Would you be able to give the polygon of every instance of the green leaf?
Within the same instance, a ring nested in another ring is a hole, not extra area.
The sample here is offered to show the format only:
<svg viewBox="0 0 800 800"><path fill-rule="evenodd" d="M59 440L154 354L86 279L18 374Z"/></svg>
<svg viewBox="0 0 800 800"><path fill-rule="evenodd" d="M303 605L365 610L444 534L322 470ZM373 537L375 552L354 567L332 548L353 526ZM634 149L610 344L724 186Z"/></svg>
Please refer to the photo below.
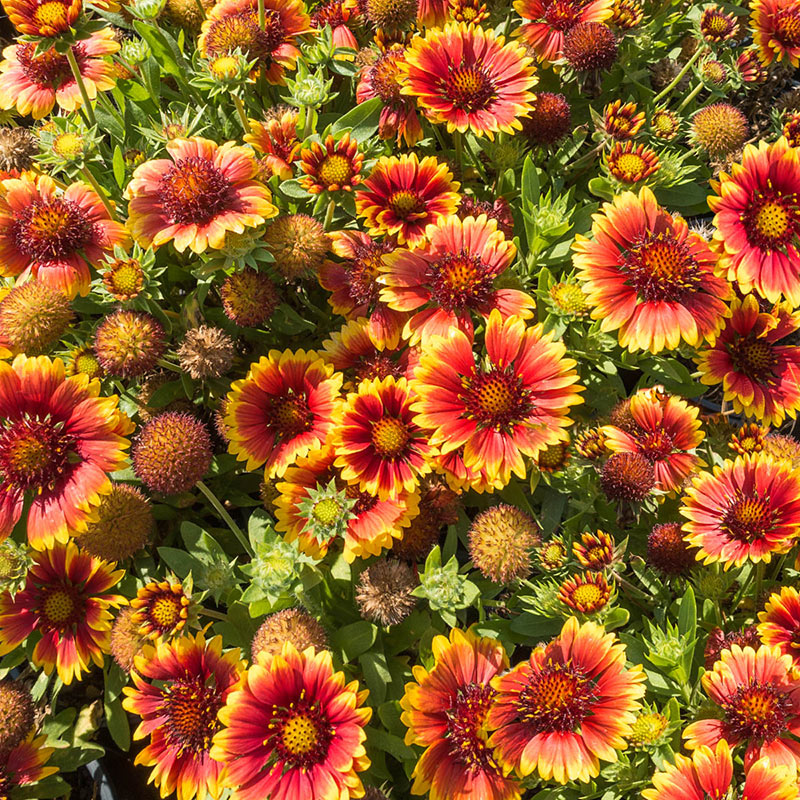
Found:
<svg viewBox="0 0 800 800"><path fill-rule="evenodd" d="M156 61L161 70L185 82L186 71L184 66L179 65L178 61L185 62L172 36L168 38L164 31L143 21L137 20L132 23L140 36L147 42Z"/></svg>
<svg viewBox="0 0 800 800"><path fill-rule="evenodd" d="M692 586L688 585L680 604L678 618L678 628L680 633L688 639L692 639L695 637L697 624L697 610L695 596Z"/></svg>
<svg viewBox="0 0 800 800"><path fill-rule="evenodd" d="M630 614L628 610L621 607L617 607L612 610L605 618L603 621L604 627L609 631L626 625L630 618Z"/></svg>
<svg viewBox="0 0 800 800"><path fill-rule="evenodd" d="M540 183L537 168L533 161L531 155L527 155L523 165L521 190L523 211L538 202L540 194Z"/></svg>
<svg viewBox="0 0 800 800"><path fill-rule="evenodd" d="M387 686L391 683L392 677L388 667L386 657L383 652L369 651L358 657L365 683L370 692L369 701L371 705L382 703L386 697Z"/></svg>
<svg viewBox="0 0 800 800"><path fill-rule="evenodd" d="M168 547L159 547L158 552L160 557L181 579L185 578L191 571L199 568L201 564L196 558L182 550Z"/></svg>
<svg viewBox="0 0 800 800"><path fill-rule="evenodd" d="M104 705L106 724L110 734L115 743L121 750L126 751L129 749L131 742L131 732L128 718L121 701L122 700L118 697L110 701L107 694Z"/></svg>
<svg viewBox="0 0 800 800"><path fill-rule="evenodd" d="M349 129L352 137L356 141L361 142L374 135L378 128L383 102L380 98L376 97L359 104L335 121L331 128L331 132L335 136Z"/></svg>
<svg viewBox="0 0 800 800"><path fill-rule="evenodd" d="M114 178L120 188L124 187L125 179L125 165L122 151L119 145L116 145L113 153L112 166Z"/></svg>
<svg viewBox="0 0 800 800"><path fill-rule="evenodd" d="M333 644L343 653L345 661L351 661L369 650L376 641L378 630L375 625L365 620L360 620L337 630L331 637Z"/></svg>
<svg viewBox="0 0 800 800"><path fill-rule="evenodd" d="M290 199L301 200L307 200L311 195L302 187L297 179L290 179L281 182L279 185L280 192Z"/></svg>

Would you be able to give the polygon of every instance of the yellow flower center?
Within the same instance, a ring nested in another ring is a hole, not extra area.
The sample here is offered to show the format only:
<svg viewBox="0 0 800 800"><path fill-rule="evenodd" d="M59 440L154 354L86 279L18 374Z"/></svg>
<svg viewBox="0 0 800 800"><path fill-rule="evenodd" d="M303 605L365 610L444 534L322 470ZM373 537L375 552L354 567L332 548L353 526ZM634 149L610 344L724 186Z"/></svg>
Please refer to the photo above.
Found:
<svg viewBox="0 0 800 800"><path fill-rule="evenodd" d="M623 154L616 162L616 171L622 178L631 182L635 182L646 169L646 162L640 155L633 153Z"/></svg>
<svg viewBox="0 0 800 800"><path fill-rule="evenodd" d="M595 608L602 604L604 600L604 595L599 586L592 583L587 583L576 588L572 594L572 599L575 605L582 609L590 610Z"/></svg>
<svg viewBox="0 0 800 800"><path fill-rule="evenodd" d="M63 158L74 158L78 156L83 152L84 146L84 138L76 133L70 132L66 132L56 137L52 146L55 153Z"/></svg>
<svg viewBox="0 0 800 800"><path fill-rule="evenodd" d="M568 664L550 663L544 665L539 672L533 674L519 696L518 709L521 719L525 724L528 735L546 731L562 733L573 732L590 712L591 704L595 691L590 679Z"/></svg>
<svg viewBox="0 0 800 800"><path fill-rule="evenodd" d="M124 263L119 266L109 273L114 290L120 294L128 295L138 292L141 286L141 282L142 272L140 267L131 263Z"/></svg>
<svg viewBox="0 0 800 800"><path fill-rule="evenodd" d="M282 741L285 748L293 755L302 755L310 752L317 744L319 740L319 735L317 727L313 720L302 714L297 714L286 721L282 734Z"/></svg>
<svg viewBox="0 0 800 800"><path fill-rule="evenodd" d="M585 314L588 308L586 296L578 285L565 283L561 282L554 285L550 291L553 300L560 310L574 315Z"/></svg>
<svg viewBox="0 0 800 800"><path fill-rule="evenodd" d="M50 455L46 441L40 440L30 437L24 437L17 440L9 450L7 457L13 467L17 472L32 475L50 464Z"/></svg>
<svg viewBox="0 0 800 800"><path fill-rule="evenodd" d="M650 712L640 714L633 723L629 739L634 745L638 746L655 743L664 732L668 724L668 719L663 714Z"/></svg>
<svg viewBox="0 0 800 800"><path fill-rule="evenodd" d="M392 194L389 200L389 205L399 219L406 219L412 216L420 214L425 207L415 192L407 190L398 190Z"/></svg>
<svg viewBox="0 0 800 800"><path fill-rule="evenodd" d="M44 601L42 608L42 612L48 622L54 625L62 624L68 620L76 610L74 601L70 593L61 589L50 592Z"/></svg>
<svg viewBox="0 0 800 800"><path fill-rule="evenodd" d="M51 0L38 6L33 14L33 18L36 24L40 26L47 26L60 31L66 29L69 24L66 5L56 0Z"/></svg>
<svg viewBox="0 0 800 800"><path fill-rule="evenodd" d="M755 223L759 232L765 237L769 239L780 239L786 234L790 224L790 218L784 206L774 201L771 201L764 204L758 211L755 216Z"/></svg>
<svg viewBox="0 0 800 800"><path fill-rule="evenodd" d="M319 168L318 173L321 182L327 186L335 185L342 186L347 184L352 176L352 168L350 159L338 154L334 154L326 157Z"/></svg>
<svg viewBox="0 0 800 800"><path fill-rule="evenodd" d="M465 6L460 9L460 13L463 20L467 22L470 22L476 17L477 13L476 9L469 6Z"/></svg>
<svg viewBox="0 0 800 800"><path fill-rule="evenodd" d="M341 512L341 505L333 498L326 498L316 503L313 510L313 516L315 520L326 526L332 525L338 518Z"/></svg>
<svg viewBox="0 0 800 800"><path fill-rule="evenodd" d="M181 620L181 613L182 605L177 597L171 594L157 597L150 606L150 616L153 623L161 630L169 630L175 627Z"/></svg>
<svg viewBox="0 0 800 800"><path fill-rule="evenodd" d="M401 420L390 417L384 417L373 424L371 435L372 443L378 454L386 458L398 457L404 450L410 438L407 428Z"/></svg>
<svg viewBox="0 0 800 800"><path fill-rule="evenodd" d="M222 80L234 78L238 72L240 63L235 57L225 55L217 58L209 63L208 68L212 75L218 79Z"/></svg>

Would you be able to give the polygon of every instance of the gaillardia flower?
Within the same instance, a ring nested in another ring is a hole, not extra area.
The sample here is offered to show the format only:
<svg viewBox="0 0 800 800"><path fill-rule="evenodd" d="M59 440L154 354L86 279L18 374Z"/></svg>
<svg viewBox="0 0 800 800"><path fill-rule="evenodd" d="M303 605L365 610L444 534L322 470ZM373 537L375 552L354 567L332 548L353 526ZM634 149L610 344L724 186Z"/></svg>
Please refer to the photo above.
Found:
<svg viewBox="0 0 800 800"><path fill-rule="evenodd" d="M523 127L519 119L530 111L534 96L531 90L537 81L531 59L520 44L508 42L481 27L460 23L450 23L442 29L429 29L424 36L415 36L405 52L401 93L415 97L419 106L433 123L446 124L449 132L471 132L478 136L485 135L492 139L497 132L512 134Z"/></svg>
<svg viewBox="0 0 800 800"><path fill-rule="evenodd" d="M152 315L143 311L119 309L105 317L99 325L94 335L94 352L101 367L105 374L127 378L141 376L152 370L166 348L166 333L160 322Z"/></svg>
<svg viewBox="0 0 800 800"><path fill-rule="evenodd" d="M394 157L381 157L356 195L356 208L359 216L363 217L371 236L396 235L398 243L414 247L423 243L426 226L454 214L459 202L458 183L453 181L451 172L433 156L426 156L420 162L416 153Z"/></svg>
<svg viewBox="0 0 800 800"><path fill-rule="evenodd" d="M364 158L358 149L358 142L350 139L349 133L345 133L338 142L330 135L323 144L312 142L309 147L300 152L301 167L305 175L300 182L311 194L319 194L323 192L346 191L350 192L361 180L361 168Z"/></svg>
<svg viewBox="0 0 800 800"><path fill-rule="evenodd" d="M316 800L339 800L362 795L363 787L358 774L370 766L363 743L366 738L364 727L371 717L371 709L362 707L368 692L358 690L357 682L346 683L344 672L334 672L329 651L316 652L311 647L300 654L291 644L286 644L282 653L272 656L263 652L243 676L238 688L229 694L218 716L225 727L215 736L211 755L227 766L226 783L233 791L233 800L260 800L265 797L288 798L312 797Z"/></svg>
<svg viewBox="0 0 800 800"><path fill-rule="evenodd" d="M403 710L401 718L408 729L404 742L426 748L416 765L413 775L412 794L429 793L431 800L450 800L454 798L484 798L488 800L520 800L520 788L513 777L507 777L488 743L487 715L497 693L491 684L492 679L508 668L508 659L501 642L454 628L448 637L436 635L431 645L435 662L430 672L420 665L413 666L414 682L407 683L401 703Z"/></svg>
<svg viewBox="0 0 800 800"><path fill-rule="evenodd" d="M643 144L634 144L631 140L625 143L616 142L604 157L605 163L610 174L622 184L630 185L642 182L652 175L656 173L660 165L659 157L653 149Z"/></svg>
<svg viewBox="0 0 800 800"><path fill-rule="evenodd" d="M150 777L164 797L176 791L178 800L210 797L216 800L223 790L224 765L209 756L213 737L222 727L217 715L245 669L238 648L222 654L222 636L206 641L202 632L194 637L187 636L155 646L145 645L134 660L133 687L125 687L124 708L142 719L134 734L134 739L150 738L149 743L137 755L134 763L153 767Z"/></svg>
<svg viewBox="0 0 800 800"><path fill-rule="evenodd" d="M599 22L580 22L567 31L564 39L563 56L569 65L577 72L588 72L609 70L617 59L618 51L617 39L614 33L606 24Z"/></svg>
<svg viewBox="0 0 800 800"><path fill-rule="evenodd" d="M601 571L611 565L615 559L616 544L612 536L604 531L599 530L595 533L586 532L581 535L581 542L572 542L573 555L580 565L585 569L593 571Z"/></svg>
<svg viewBox="0 0 800 800"><path fill-rule="evenodd" d="M592 318L601 320L601 331L617 330L620 345L631 350L648 350L654 353L677 349L682 339L694 347L704 340L713 341L721 329L727 310L724 300L731 294L728 283L714 274L717 257L700 235L689 231L683 217L674 217L660 206L650 189L643 187L638 194L627 192L603 205L602 213L593 215L592 240L578 235L573 245L573 260L593 311Z"/></svg>
<svg viewBox="0 0 800 800"><path fill-rule="evenodd" d="M54 541L66 541L69 533L83 526L92 509L112 487L107 474L124 468L129 439L123 438L134 429L127 417L117 407L118 397L99 397L100 383L81 374L66 379L63 362L42 356L33 359L20 354L11 364L0 361L0 513L0 538L7 537L21 516L27 495L30 500L27 516L28 540L37 549L52 546Z"/></svg>
<svg viewBox="0 0 800 800"><path fill-rule="evenodd" d="M589 571L577 574L565 580L559 585L557 598L570 610L586 615L595 614L607 608L614 590L613 582L611 585L602 572Z"/></svg>
<svg viewBox="0 0 800 800"><path fill-rule="evenodd" d="M724 42L736 37L738 29L738 23L735 14L726 12L718 5L714 4L704 7L699 24L701 33L707 42L716 43Z"/></svg>
<svg viewBox="0 0 800 800"><path fill-rule="evenodd" d="M278 213L272 203L269 189L253 178L260 170L251 150L230 142L220 145L207 139L195 137L190 139L174 139L165 146L171 159L155 159L138 166L124 194L129 201L128 226L136 240L143 245L158 247L171 240L180 253L188 247L195 253L203 253L207 248L220 249L224 245L227 232L243 233L246 228L257 227Z"/></svg>
<svg viewBox="0 0 800 800"><path fill-rule="evenodd" d="M164 581L151 581L138 590L137 595L131 602L131 607L134 611L132 622L138 626L138 633L143 638L156 641L172 639L185 633L193 609L191 598L180 582L166 580Z"/></svg>
<svg viewBox="0 0 800 800"><path fill-rule="evenodd" d="M694 750L702 746L715 747L721 739L733 747L743 743L746 747L744 758L746 769L765 756L773 766L784 765L795 771L800 761L800 684L794 671L791 655L782 655L779 647L762 646L757 649L732 644L729 649L723 650L718 661L703 675L702 684L709 697L722 711L721 718L701 719L687 726L683 733L687 749Z"/></svg>
<svg viewBox="0 0 800 800"><path fill-rule="evenodd" d="M281 299L274 284L268 275L252 269L245 269L227 276L221 285L219 290L224 312L231 321L242 327L256 327L266 322L280 304Z"/></svg>
<svg viewBox="0 0 800 800"><path fill-rule="evenodd" d="M572 424L568 414L570 406L581 403L574 361L565 357L566 347L544 332L541 325L529 327L518 317L503 318L497 309L490 314L485 333L485 355L479 352L476 364L473 337L454 329L447 340L438 336L424 352L415 373L413 387L419 399L413 405L417 424L433 431L430 442L445 454L464 446L463 459L467 467L484 468L506 485L512 472L521 477L526 476L523 455L534 456L546 446L566 439L565 428Z"/></svg>
<svg viewBox="0 0 800 800"><path fill-rule="evenodd" d="M264 155L260 162L268 168L270 173L278 176L284 181L292 177L292 165L298 157L301 146L297 133L298 110L284 106L276 106L269 109L264 121L248 120L250 131L244 137L244 141L251 145L257 152Z"/></svg>
<svg viewBox="0 0 800 800"><path fill-rule="evenodd" d="M746 561L769 563L772 555L785 553L794 545L800 532L800 476L792 471L791 465L760 454L740 457L714 468L713 473L703 472L695 477L683 500L680 512L688 521L684 525L687 541L700 549L697 558L707 563L721 562L726 569L733 565L739 566Z"/></svg>
<svg viewBox="0 0 800 800"><path fill-rule="evenodd" d="M71 183L64 192L57 191L55 182L49 176L24 173L21 178L0 181L0 275L25 278L30 275L73 299L78 292L87 295L91 278L88 264L96 264L104 253L111 252L116 245L125 245L128 240L124 227L111 219L100 198L94 190L81 182Z"/></svg>
<svg viewBox="0 0 800 800"><path fill-rule="evenodd" d="M19 796L21 789L24 797L36 792L35 788L31 789L31 785L57 772L57 766L46 766L55 748L45 746L48 737L44 735L36 737L31 733L27 738L14 747L0 751L0 785L4 798Z"/></svg>
<svg viewBox="0 0 800 800"><path fill-rule="evenodd" d="M770 595L763 611L759 612L758 636L765 645L779 647L782 653L791 656L796 666L800 666L800 592L793 587L784 586L777 592Z"/></svg>
<svg viewBox="0 0 800 800"><path fill-rule="evenodd" d="M240 460L247 460L247 470L253 470L264 463L267 477L281 477L290 464L313 449L321 447L336 425L338 416L338 396L343 377L314 352L273 351L252 365L246 377L232 384L226 409L225 423L229 439L229 450Z"/></svg>
<svg viewBox="0 0 800 800"><path fill-rule="evenodd" d="M670 576L685 575L697 562L695 558L696 551L687 542L680 522L668 522L654 526L648 536L647 542L646 561L649 566L666 575Z"/></svg>
<svg viewBox="0 0 800 800"><path fill-rule="evenodd" d="M645 676L640 666L626 670L626 649L613 635L592 622L581 624L573 616L565 624L560 634L547 645L535 648L530 657L503 675L494 678L491 686L498 692L486 718L489 728L495 730L488 743L495 748L495 757L506 770L514 769L521 778L536 772L542 779L564 784L572 780L588 781L599 774L600 761L617 761L617 751L624 748L644 691Z"/></svg>
<svg viewBox="0 0 800 800"><path fill-rule="evenodd" d="M603 113L603 131L614 140L625 141L633 138L643 126L645 121L645 112L639 112L636 103L624 103L619 99L605 106Z"/></svg>
<svg viewBox="0 0 800 800"><path fill-rule="evenodd" d="M383 558L374 562L360 574L354 595L361 617L380 625L388 627L399 624L410 615L417 603L417 599L412 593L419 584L419 580L414 568L404 561Z"/></svg>
<svg viewBox="0 0 800 800"><path fill-rule="evenodd" d="M12 24L20 33L36 37L55 37L62 33L68 32L70 28L78 19L82 10L82 0L46 0L46 2L31 2L31 0L4 0L3 8Z"/></svg>
<svg viewBox="0 0 800 800"><path fill-rule="evenodd" d="M9 348L12 353L22 353L33 356L45 353L65 334L73 318L70 302L62 292L40 281L30 280L12 287L0 301L0 348Z"/></svg>
<svg viewBox="0 0 800 800"><path fill-rule="evenodd" d="M113 571L113 565L83 553L71 542L65 544L58 542L50 549L37 553L26 578L24 588L13 596L7 591L0 594L0 656L9 653L33 634L38 637L31 660L49 675L55 669L65 685L80 679L93 663L102 667L104 654L109 652L112 617L108 609L118 607L126 602L124 598L108 592L124 576L124 571Z"/></svg>
<svg viewBox="0 0 800 800"><path fill-rule="evenodd" d="M564 95L550 92L538 92L535 97L528 117L522 120L522 129L524 134L533 144L548 146L554 146L564 138L572 129L571 107Z"/></svg>
<svg viewBox="0 0 800 800"><path fill-rule="evenodd" d="M34 727L35 721L35 715L34 702L29 688L18 681L8 678L0 681L0 753L16 746L25 740Z"/></svg>
<svg viewBox="0 0 800 800"><path fill-rule="evenodd" d="M496 583L508 584L528 576L531 570L534 549L542 543L539 526L531 515L511 505L500 504L487 509L476 516L468 532L468 551L473 563L483 576Z"/></svg>
<svg viewBox="0 0 800 800"><path fill-rule="evenodd" d="M403 335L413 347L421 342L424 347L434 335L446 336L454 326L470 335L473 329L472 312L487 318L493 309L498 309L503 316L531 317L534 300L520 290L494 287L495 279L504 273L514 260L517 247L498 230L497 222L482 215L463 219L453 216L441 219L426 229L426 245L415 250L397 248L384 256L380 268L382 273L378 280L384 287L379 298L395 311L414 313L404 326Z"/></svg>
<svg viewBox="0 0 800 800"><path fill-rule="evenodd" d="M693 143L707 152L710 157L721 158L740 149L749 136L750 128L746 117L741 110L728 103L716 103L702 108L693 116L692 123L691 136Z"/></svg>
<svg viewBox="0 0 800 800"><path fill-rule="evenodd" d="M767 67L774 61L782 62L786 60L796 68L800 63L800 10L794 0L754 0L751 7L750 25L761 62Z"/></svg>

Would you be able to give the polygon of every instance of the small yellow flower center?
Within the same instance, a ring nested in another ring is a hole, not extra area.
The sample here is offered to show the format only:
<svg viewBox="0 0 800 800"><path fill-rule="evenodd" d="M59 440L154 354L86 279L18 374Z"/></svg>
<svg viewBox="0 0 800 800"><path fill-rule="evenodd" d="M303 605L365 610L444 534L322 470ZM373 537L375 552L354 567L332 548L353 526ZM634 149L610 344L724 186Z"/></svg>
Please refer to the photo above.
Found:
<svg viewBox="0 0 800 800"><path fill-rule="evenodd" d="M618 176L630 182L634 182L638 180L643 172L646 170L646 162L640 155L633 153L622 154L615 164Z"/></svg>
<svg viewBox="0 0 800 800"><path fill-rule="evenodd" d="M240 62L235 58L231 56L220 56L209 63L208 67L211 74L218 79L222 80L234 78L238 72Z"/></svg>
<svg viewBox="0 0 800 800"><path fill-rule="evenodd" d="M781 204L774 202L767 202L760 208L755 217L755 223L760 233L765 237L769 239L779 239L785 235L789 227L790 219L786 210Z"/></svg>
<svg viewBox="0 0 800 800"><path fill-rule="evenodd" d="M512 410L515 398L506 382L499 380L486 380L479 388L477 394L477 400L481 407L490 415L500 415L505 414Z"/></svg>
<svg viewBox="0 0 800 800"><path fill-rule="evenodd" d="M390 417L385 417L375 422L372 428L371 435L372 443L376 451L383 457L390 458L399 456L404 450L410 438L406 426L398 419Z"/></svg>
<svg viewBox="0 0 800 800"><path fill-rule="evenodd" d="M77 157L83 152L85 139L81 136L72 132L66 132L56 137L52 146L55 153L63 158L69 159Z"/></svg>
<svg viewBox="0 0 800 800"><path fill-rule="evenodd" d="M789 5L779 13L776 29L776 38L784 45L788 47L796 47L800 45L800 15L792 5Z"/></svg>
<svg viewBox="0 0 800 800"><path fill-rule="evenodd" d="M318 729L314 722L302 713L292 717L286 721L282 734L283 745L292 755L300 755L308 753L317 745L319 738Z"/></svg>
<svg viewBox="0 0 800 800"><path fill-rule="evenodd" d="M70 594L64 590L55 590L48 595L45 600L42 607L42 612L49 622L56 625L62 624L68 620L75 611L75 604Z"/></svg>
<svg viewBox="0 0 800 800"><path fill-rule="evenodd" d="M338 154L334 154L326 157L320 166L318 172L321 182L327 186L335 185L342 186L347 184L352 176L352 168L350 159Z"/></svg>
<svg viewBox="0 0 800 800"><path fill-rule="evenodd" d="M119 293L129 294L137 291L140 285L141 271L139 267L129 263L125 263L116 269L111 273L113 286Z"/></svg>
<svg viewBox="0 0 800 800"><path fill-rule="evenodd" d="M475 18L477 14L477 10L474 8L469 6L465 6L460 9L460 13L463 20L467 22L471 22Z"/></svg>
<svg viewBox="0 0 800 800"><path fill-rule="evenodd" d="M393 193L390 198L388 204L397 216L402 219L412 218L422 213L424 206L416 193L408 190L400 190Z"/></svg>
<svg viewBox="0 0 800 800"><path fill-rule="evenodd" d="M62 3L55 0L50 0L52 1L43 3L37 7L33 15L34 22L40 26L48 26L60 31L66 29L69 23L66 6Z"/></svg>
<svg viewBox="0 0 800 800"><path fill-rule="evenodd" d="M559 542L552 542L545 545L540 552L540 561L545 568L554 569L562 565L566 555L566 551L564 546Z"/></svg>
<svg viewBox="0 0 800 800"><path fill-rule="evenodd" d="M325 498L316 503L313 510L313 516L315 520L326 526L332 525L338 518L342 509L340 504L333 498Z"/></svg>
<svg viewBox="0 0 800 800"><path fill-rule="evenodd" d="M592 583L582 585L575 589L572 595L572 599L575 605L582 609L591 610L602 604L603 598L603 593L599 587Z"/></svg>
<svg viewBox="0 0 800 800"><path fill-rule="evenodd" d="M558 283L551 288L550 292L554 302L562 311L576 315L582 314L586 312L588 308L586 300L586 296L578 285L565 283Z"/></svg>
<svg viewBox="0 0 800 800"><path fill-rule="evenodd" d="M48 466L51 458L46 441L39 440L31 437L23 437L15 441L6 456L17 473L32 475Z"/></svg>
<svg viewBox="0 0 800 800"><path fill-rule="evenodd" d="M651 744L658 740L666 729L669 720L662 713L641 713L634 722L631 729L630 740L634 745L642 745Z"/></svg>
<svg viewBox="0 0 800 800"><path fill-rule="evenodd" d="M181 604L178 598L173 595L163 595L155 599L150 608L150 617L157 627L163 630L167 630L175 627L181 620Z"/></svg>

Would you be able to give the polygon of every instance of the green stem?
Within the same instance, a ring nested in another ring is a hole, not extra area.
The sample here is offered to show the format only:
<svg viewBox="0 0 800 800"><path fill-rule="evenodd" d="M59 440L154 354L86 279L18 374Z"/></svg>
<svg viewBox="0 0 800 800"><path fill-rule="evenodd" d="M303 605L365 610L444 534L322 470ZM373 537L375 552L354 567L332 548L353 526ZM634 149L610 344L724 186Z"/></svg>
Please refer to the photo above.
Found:
<svg viewBox="0 0 800 800"><path fill-rule="evenodd" d="M116 221L116 216L114 207L107 195L105 191L100 185L89 169L84 164L80 170L82 174L98 195L106 210L110 218Z"/></svg>
<svg viewBox="0 0 800 800"><path fill-rule="evenodd" d="M224 621L228 620L227 616L216 611L202 607L198 610L200 614L217 620Z"/></svg>
<svg viewBox="0 0 800 800"><path fill-rule="evenodd" d="M258 0L258 23L261 30L265 29L266 20L265 11L265 0Z"/></svg>
<svg viewBox="0 0 800 800"><path fill-rule="evenodd" d="M331 199L328 205L324 221L324 230L326 231L330 230L336 205L335 200Z"/></svg>
<svg viewBox="0 0 800 800"><path fill-rule="evenodd" d="M700 92L704 88L702 83L699 83L685 99L679 105L677 110L680 111L684 109Z"/></svg>
<svg viewBox="0 0 800 800"><path fill-rule="evenodd" d="M455 151L458 174L458 178L463 181L464 177L463 162L463 134L457 130L453 132L453 139Z"/></svg>
<svg viewBox="0 0 800 800"><path fill-rule="evenodd" d="M98 103L103 106L107 112L116 118L119 123L124 129L125 123L124 119L117 109L104 93L100 92L97 96Z"/></svg>
<svg viewBox="0 0 800 800"><path fill-rule="evenodd" d="M754 597L754 614L757 614L759 609L763 580L765 569L765 561L759 561L756 567L755 581L753 599Z"/></svg>
<svg viewBox="0 0 800 800"><path fill-rule="evenodd" d="M236 523L211 490L207 487L203 481L197 481L196 486L204 495L211 505L225 522L248 554L252 557L254 555L249 542L243 532Z"/></svg>
<svg viewBox="0 0 800 800"><path fill-rule="evenodd" d="M201 16L201 19L206 20L206 11L204 6L201 0L195 0L198 10Z"/></svg>
<svg viewBox="0 0 800 800"><path fill-rule="evenodd" d="M653 103L656 104L661 100L672 92L678 85L693 65L699 58L704 48L699 48L690 58L678 74L668 86L653 99Z"/></svg>
<svg viewBox="0 0 800 800"><path fill-rule="evenodd" d="M183 372L179 367L166 360L167 359L159 358L156 363L160 366L168 370L182 374Z"/></svg>
<svg viewBox="0 0 800 800"><path fill-rule="evenodd" d="M304 106L304 119L303 140L307 139L313 131L313 108L310 106Z"/></svg>
<svg viewBox="0 0 800 800"><path fill-rule="evenodd" d="M465 140L466 149L470 157L470 159L473 165L479 173L483 181L487 183L488 179L483 164L480 159L480 153L476 152L468 137Z"/></svg>
<svg viewBox="0 0 800 800"><path fill-rule="evenodd" d="M239 96L233 93L233 100L241 123L245 134L249 133L250 129L248 119L245 110L243 102Z"/></svg>
<svg viewBox="0 0 800 800"><path fill-rule="evenodd" d="M80 71L80 68L76 60L72 47L66 50L66 56L74 78L79 88L86 114L92 126L97 124L96 120L89 96Z"/></svg>

